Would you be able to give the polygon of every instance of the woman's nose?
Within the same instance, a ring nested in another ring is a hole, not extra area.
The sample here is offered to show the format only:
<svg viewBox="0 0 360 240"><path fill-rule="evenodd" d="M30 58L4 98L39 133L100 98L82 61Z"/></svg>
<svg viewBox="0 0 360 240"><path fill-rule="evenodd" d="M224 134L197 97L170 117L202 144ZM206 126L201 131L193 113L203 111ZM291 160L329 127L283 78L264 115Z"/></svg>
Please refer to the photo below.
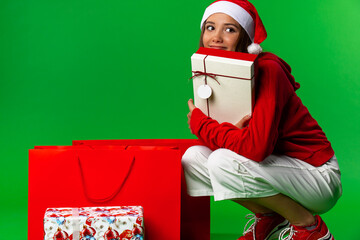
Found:
<svg viewBox="0 0 360 240"><path fill-rule="evenodd" d="M222 42L222 35L221 31L216 31L213 36L212 41L215 42Z"/></svg>

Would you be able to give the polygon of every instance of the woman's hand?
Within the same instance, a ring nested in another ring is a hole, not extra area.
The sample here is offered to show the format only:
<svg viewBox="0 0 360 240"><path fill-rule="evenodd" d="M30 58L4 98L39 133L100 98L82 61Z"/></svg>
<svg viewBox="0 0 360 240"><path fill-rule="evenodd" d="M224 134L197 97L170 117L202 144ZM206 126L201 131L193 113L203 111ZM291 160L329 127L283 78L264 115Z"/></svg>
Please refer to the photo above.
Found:
<svg viewBox="0 0 360 240"><path fill-rule="evenodd" d="M251 115L249 114L245 116L244 116L240 121L235 124L234 125L240 129L244 128L244 127L248 126L249 122L251 118Z"/></svg>
<svg viewBox="0 0 360 240"><path fill-rule="evenodd" d="M189 113L187 115L189 128L192 134L193 134L193 133L190 126L190 121L192 113L192 111L196 108L194 104L193 105L193 100L191 99L188 100Z"/></svg>

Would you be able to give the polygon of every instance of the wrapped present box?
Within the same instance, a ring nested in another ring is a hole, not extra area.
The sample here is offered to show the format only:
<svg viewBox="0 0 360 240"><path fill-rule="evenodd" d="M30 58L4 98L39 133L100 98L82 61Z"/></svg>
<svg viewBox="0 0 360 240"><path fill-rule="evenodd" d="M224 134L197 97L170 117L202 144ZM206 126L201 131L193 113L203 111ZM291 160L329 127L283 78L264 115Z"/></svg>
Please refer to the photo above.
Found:
<svg viewBox="0 0 360 240"><path fill-rule="evenodd" d="M192 55L191 59L193 76L194 98L196 107L200 108L206 115L216 120L220 123L225 122L236 123L248 114L252 114L252 110L255 98L254 89L254 62L257 55L206 48L200 48L197 52Z"/></svg>
<svg viewBox="0 0 360 240"><path fill-rule="evenodd" d="M144 240L143 210L141 206L122 206L120 207L94 207L72 208L47 208L44 219L44 240L110 240Z"/></svg>

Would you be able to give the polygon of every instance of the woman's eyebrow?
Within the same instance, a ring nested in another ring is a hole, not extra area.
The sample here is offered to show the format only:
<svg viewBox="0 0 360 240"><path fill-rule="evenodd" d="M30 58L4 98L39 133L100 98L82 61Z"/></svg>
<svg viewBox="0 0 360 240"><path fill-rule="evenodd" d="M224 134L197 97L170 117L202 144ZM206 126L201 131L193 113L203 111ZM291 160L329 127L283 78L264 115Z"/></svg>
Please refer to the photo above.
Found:
<svg viewBox="0 0 360 240"><path fill-rule="evenodd" d="M226 23L223 25L228 25L226 26L230 25L233 26L238 29L240 28L236 25L231 23Z"/></svg>
<svg viewBox="0 0 360 240"><path fill-rule="evenodd" d="M216 24L214 22L210 21L206 21L205 24L209 23L212 24Z"/></svg>

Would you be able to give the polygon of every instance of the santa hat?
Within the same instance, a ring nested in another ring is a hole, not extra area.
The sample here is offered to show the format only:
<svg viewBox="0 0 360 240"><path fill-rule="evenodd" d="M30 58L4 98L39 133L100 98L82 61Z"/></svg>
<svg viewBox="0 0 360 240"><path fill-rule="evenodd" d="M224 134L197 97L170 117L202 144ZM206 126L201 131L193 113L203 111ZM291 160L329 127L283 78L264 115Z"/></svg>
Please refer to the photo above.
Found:
<svg viewBox="0 0 360 240"><path fill-rule="evenodd" d="M267 35L265 28L255 8L249 1L245 0L219 0L212 3L205 11L203 17L201 21L201 28L208 17L215 13L224 13L230 16L236 20L244 29L247 33L252 42L252 44L248 46L248 52L254 54L258 54L262 52L262 48L258 45L266 39Z"/></svg>

